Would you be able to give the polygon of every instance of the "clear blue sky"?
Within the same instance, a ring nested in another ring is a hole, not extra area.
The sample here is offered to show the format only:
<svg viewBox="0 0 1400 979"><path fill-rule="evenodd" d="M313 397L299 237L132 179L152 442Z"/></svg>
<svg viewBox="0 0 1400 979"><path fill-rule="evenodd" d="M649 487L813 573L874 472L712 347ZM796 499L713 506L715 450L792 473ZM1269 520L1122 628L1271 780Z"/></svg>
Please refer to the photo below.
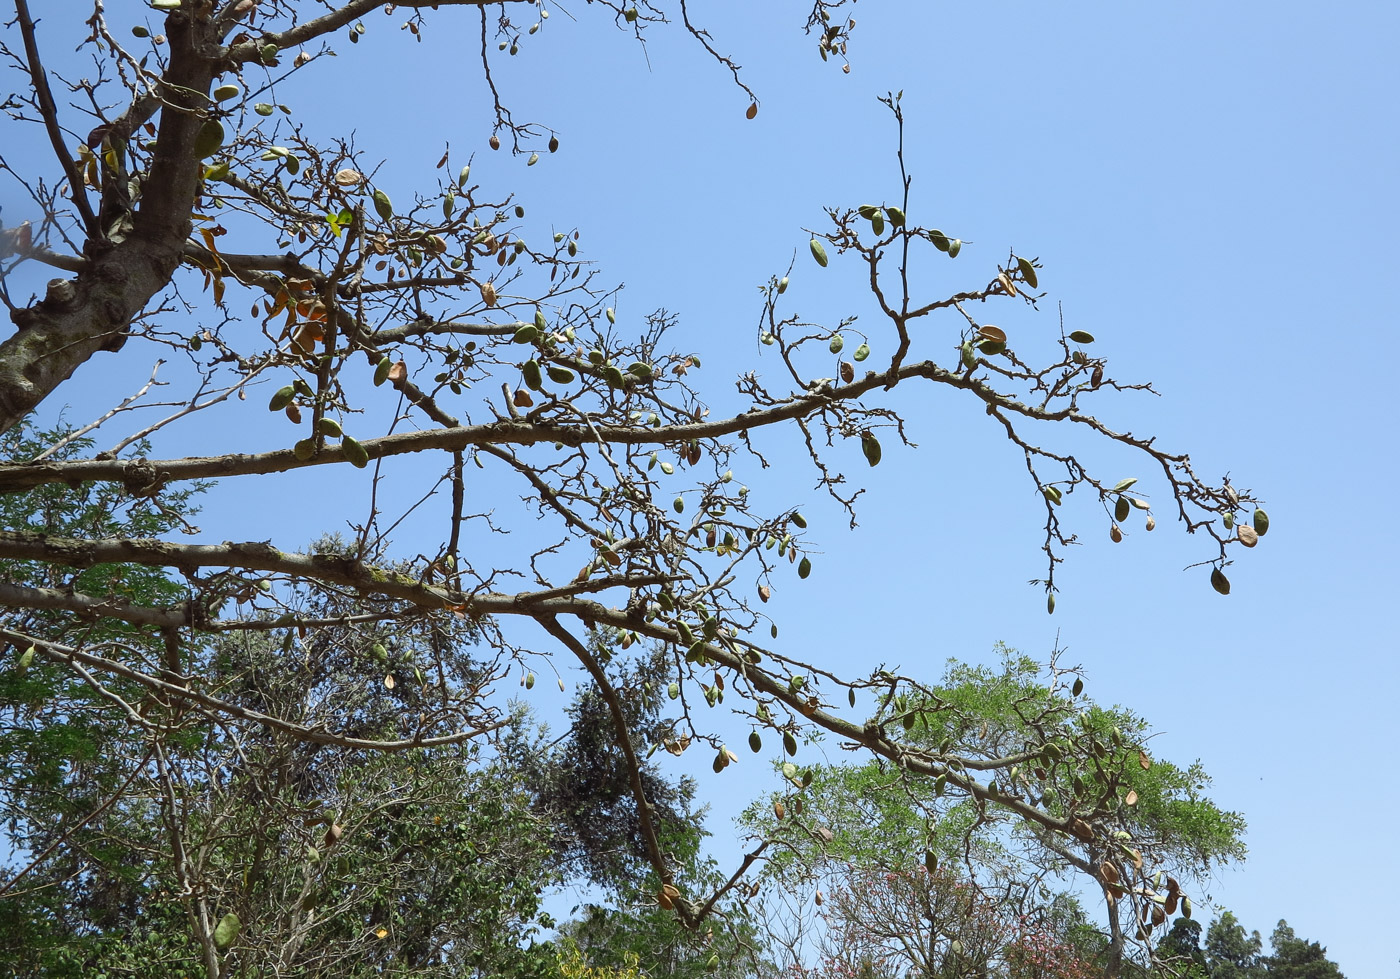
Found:
<svg viewBox="0 0 1400 979"><path fill-rule="evenodd" d="M1249 862L1216 875L1212 897L1266 937L1281 916L1303 937L1322 942L1351 979L1390 979L1398 972L1394 919L1400 791L1386 769L1399 737L1397 638L1386 605L1399 583L1393 503L1397 443L1391 372L1400 360L1395 292L1400 7L1393 4L859 4L850 75L818 60L815 41L800 34L800 5L711 2L693 10L763 100L754 122L726 76L678 26L654 30L644 53L579 4L576 24L560 8L496 78L515 114L557 129L562 149L534 167L484 148L490 125L473 57L474 17L444 10L421 45L376 12L368 35L307 87L278 94L322 135L356 128L361 146L388 158L384 181L399 195L429 184L444 139L459 158L476 149L475 177L493 188L518 190L537 231L579 226L585 253L625 287L618 312L635 318L662 305L681 317L677 345L703 353L709 394L722 406L735 371L774 369L756 346L757 286L798 254L791 305L817 322L873 312L849 263L818 271L806 256L806 227L822 225L822 207L897 198L893 127L875 97L903 89L914 220L969 240L960 258L920 268L930 293L980 284L1009 248L1042 258L1043 310L999 313L1006 330L1053 332L1058 300L1070 328L1091 331L1121 377L1153 381L1163 397L1122 398L1099 409L1108 420L1191 452L1199 472L1257 490L1274 520L1268 538L1231 569L1233 595L1214 595L1202 570L1181 570L1210 552L1170 522L1114 546L1088 503L1077 512L1085 545L1072 552L1055 617L1025 580L1042 575L1036 508L1018 454L975 406L913 388L901 397L917 452L889 445L870 482L856 533L811 491L812 473L798 464L760 482L774 507L802 503L823 550L810 581L780 588L771 606L792 648L857 672L878 659L933 676L947 657L986 658L997 639L1041 657L1059 640L1086 669L1092 696L1135 709L1164 733L1153 750L1182 763L1198 757L1215 778L1214 799L1249 818ZM137 386L150 364L128 358L87 368L124 394ZM1134 458L1096 451L1104 475L1142 476L1147 491L1164 496ZM212 538L269 536L266 513L247 523L205 521ZM272 530L302 540L311 530L290 518ZM723 837L729 810L717 805L711 828Z"/></svg>

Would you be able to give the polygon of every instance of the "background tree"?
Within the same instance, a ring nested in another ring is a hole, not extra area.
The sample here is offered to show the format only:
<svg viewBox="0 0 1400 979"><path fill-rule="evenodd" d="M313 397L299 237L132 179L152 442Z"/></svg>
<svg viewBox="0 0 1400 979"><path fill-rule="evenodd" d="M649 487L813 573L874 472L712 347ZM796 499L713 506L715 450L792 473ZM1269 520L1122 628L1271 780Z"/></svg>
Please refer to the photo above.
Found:
<svg viewBox="0 0 1400 979"><path fill-rule="evenodd" d="M1265 974L1266 967L1261 955L1262 949L1262 940L1258 932L1247 932L1231 912L1226 911L1210 925L1206 936L1205 949L1211 976L1226 979L1255 979Z"/></svg>
<svg viewBox="0 0 1400 979"><path fill-rule="evenodd" d="M1266 959L1267 974L1278 979L1341 979L1342 974L1338 966L1326 957L1326 949L1316 942L1310 942L1299 938L1285 920L1280 920L1271 936L1272 955Z"/></svg>
<svg viewBox="0 0 1400 979"><path fill-rule="evenodd" d="M697 930L739 883L687 875L654 815L636 724L619 686L639 654L603 656L590 633L622 652L662 643L666 668L652 681L678 703L677 735L658 747L712 751L717 775L737 758L712 710L724 703L792 754L814 729L867 751L980 811L1013 813L1044 846L1085 847L1129 879L1125 854L1143 847L1116 794L1135 784L1120 767L1141 745L1092 716L1082 733L998 726L1016 749L966 738L957 751L907 735L889 720L938 714L918 679L881 671L846 677L781 646L762 609L776 581L813 572L804 515L749 490L743 476L767 465L760 441L787 433L854 524L859 489L845 470L875 465L906 436L890 392L901 385L934 384L1000 423L1045 513L1046 596L1053 611L1056 566L1072 537L1059 509L1075 492L1101 505L1103 530L1118 541L1128 520L1157 520L1136 478L1108 480L1063 430L1081 431L1156 475L1168 512L1211 541L1204 559L1217 592L1230 590L1222 568L1269 527L1250 493L1198 478L1188 457L1107 424L1088 411L1105 393L1149 388L1114 378L1087 332L1007 330L984 321L988 302L1012 316L1040 299L1037 260L1009 252L953 291L925 292L919 270L958 259L963 240L920 221L901 152L899 181L834 208L803 237L817 269L844 259L867 271L878 324L867 330L849 316L818 325L793 312L790 274L763 275L759 338L776 370L741 374L735 410L713 415L699 387L700 357L669 345L670 316L619 325L610 292L578 254L580 232L529 226L523 202L475 183L460 153L443 152L437 178L395 202L377 177L377 153L317 124L308 87L334 36L359 40L372 2L153 0L150 16L94 9L84 50L99 66L58 102L29 5L19 0L4 52L21 77L7 108L54 146L51 173L11 176L31 194L38 222L6 233L4 262L45 264L62 272L38 297L9 302L17 331L0 343L0 428L16 426L89 360L153 345L187 358L190 382L170 416L88 458L59 458L47 448L0 469L0 492L21 493L77 483L111 487L164 513L192 482L213 478L270 492L279 473L329 476L320 489L289 497L312 518L323 518L349 468L374 470L345 542L291 553L268 541L189 544L132 534L0 532L0 559L46 568L182 575L180 592L124 595L104 578L56 588L31 579L6 583L3 635L27 662L45 660L131 705L103 676L138 688L172 718L255 720L274 737L346 751L438 751L483 738L503 720L498 682L561 652L583 666L612 725L657 903ZM266 632L289 655L306 633L340 629L330 649L389 648L388 635L415 634L415 661L385 672L409 708L326 723L294 698L271 696L257 709L202 682L203 665L227 634ZM479 18L483 81L496 109L492 148L504 144L531 160L559 147L548 128L514 122L489 75L493 57L511 57L529 34L475 0L398 3L415 35L462 6ZM202 431L206 454L158 458L160 445L225 401L231 408L265 381L275 388L266 405L289 425L244 453L225 431ZM410 558L389 553L388 537L422 497L389 506L388 474L432 452L431 488L450 498L432 543ZM463 536L503 529L497 519L528 532L529 549L503 569L475 559ZM834 3L818 0L804 16L826 58L844 59L853 24ZM221 975L215 917L181 886L207 973ZM110 633L40 628L38 611L117 622L140 643ZM470 467L489 469L501 501L523 496L524 507L467 506ZM453 622L475 626L490 667L480 672L454 658ZM600 6L635 33L665 20L665 5ZM1047 799L1023 770L1040 757L1072 788ZM329 623L298 595L354 597ZM204 289L215 315L196 329L178 314ZM838 713L866 693L885 713L867 723ZM709 51L712 43L679 3L671 10ZM904 123L898 97L887 98L897 147ZM165 805L175 808L177 776L165 765ZM138 729L152 722L134 707L123 716ZM1066 757L1060 741L1090 751Z"/></svg>
<svg viewBox="0 0 1400 979"><path fill-rule="evenodd" d="M1007 957L1004 949L1049 937L1059 944L1082 922L1066 920L1054 894L1068 875L1083 874L1104 895L1108 935L1091 950L1069 955L1116 973L1131 939L1145 940L1180 908L1191 913L1186 888L1207 876L1214 865L1243 857L1243 819L1216 806L1204 794L1208 780L1197 764L1184 769L1148 754L1142 746L1152 737L1146 722L1127 711L1102 709L1082 693L1082 683L1003 648L1001 670L951 662L943 684L887 697L873 723L933 752L1001 769L1000 758L1021 759L998 775L997 793L1007 799L1075 814L1076 831L1067 838L1044 833L1037 821L1024 819L1013 805L994 808L961 794L949 794L952 777L910 783L899 770L876 761L857 766L784 766L789 790L747 810L743 823L775 844L765 873L787 890L829 889L835 906L861 930L878 922L909 968L939 971L952 941L983 962ZM986 940L961 935L986 907L996 925ZM774 814L781 820L779 832L770 831Z"/></svg>

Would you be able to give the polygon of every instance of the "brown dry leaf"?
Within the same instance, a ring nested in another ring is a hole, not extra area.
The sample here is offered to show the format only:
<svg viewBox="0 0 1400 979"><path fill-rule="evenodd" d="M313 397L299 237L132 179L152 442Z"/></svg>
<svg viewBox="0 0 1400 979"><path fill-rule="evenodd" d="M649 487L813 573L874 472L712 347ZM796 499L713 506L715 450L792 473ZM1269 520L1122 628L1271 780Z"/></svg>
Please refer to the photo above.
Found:
<svg viewBox="0 0 1400 979"><path fill-rule="evenodd" d="M397 361L391 367L388 373L387 379L392 383L398 383L406 379L407 374L406 369L406 364L402 361Z"/></svg>
<svg viewBox="0 0 1400 979"><path fill-rule="evenodd" d="M767 584L759 586L758 594L762 602L767 603L771 596L771 589Z"/></svg>
<svg viewBox="0 0 1400 979"><path fill-rule="evenodd" d="M339 841L343 834L343 828L338 824L333 823L326 832L324 841L325 847L330 847Z"/></svg>
<svg viewBox="0 0 1400 979"><path fill-rule="evenodd" d="M1120 881L1121 877L1116 867L1108 861L1103 861L1099 867L1100 875L1101 879L1111 885L1116 884Z"/></svg>
<svg viewBox="0 0 1400 979"><path fill-rule="evenodd" d="M1009 296L1013 297L1017 296L1017 290L1009 277L1004 273L998 273L997 280L1002 286L1005 291Z"/></svg>
<svg viewBox="0 0 1400 979"><path fill-rule="evenodd" d="M395 686L395 680L392 674L389 674L384 677L383 683L386 688L392 690Z"/></svg>
<svg viewBox="0 0 1400 979"><path fill-rule="evenodd" d="M785 807L781 799L774 802L773 808L776 817L780 820L785 819Z"/></svg>
<svg viewBox="0 0 1400 979"><path fill-rule="evenodd" d="M497 293L493 283L488 281L480 285L481 298L484 304L489 307L497 304Z"/></svg>
<svg viewBox="0 0 1400 979"><path fill-rule="evenodd" d="M1250 526L1242 524L1238 526L1237 534L1238 538L1243 545L1251 548L1257 545L1258 541L1258 533Z"/></svg>
<svg viewBox="0 0 1400 979"><path fill-rule="evenodd" d="M300 324L293 336L292 342L296 352L302 355L308 355L313 352L315 344L322 336L322 330L312 321L307 321Z"/></svg>
<svg viewBox="0 0 1400 979"><path fill-rule="evenodd" d="M1124 803L1129 806L1133 806L1137 804L1139 796L1135 790L1130 790L1124 799Z"/></svg>
<svg viewBox="0 0 1400 979"><path fill-rule="evenodd" d="M1143 770L1149 770L1151 767L1151 760L1149 756L1144 750L1140 750L1139 755L1139 764Z"/></svg>
<svg viewBox="0 0 1400 979"><path fill-rule="evenodd" d="M521 388L516 391L511 402L517 407L529 407L533 406L533 400L527 390Z"/></svg>

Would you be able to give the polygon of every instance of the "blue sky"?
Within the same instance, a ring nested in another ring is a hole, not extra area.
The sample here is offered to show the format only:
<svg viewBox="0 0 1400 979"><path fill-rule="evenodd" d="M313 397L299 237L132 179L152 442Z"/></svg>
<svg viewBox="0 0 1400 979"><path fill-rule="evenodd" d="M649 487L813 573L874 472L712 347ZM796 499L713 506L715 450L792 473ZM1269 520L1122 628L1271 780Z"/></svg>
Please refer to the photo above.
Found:
<svg viewBox="0 0 1400 979"><path fill-rule="evenodd" d="M496 73L515 115L556 129L562 149L535 166L485 148L490 122L473 58L474 16L444 10L420 45L377 12L363 41L282 98L325 135L354 128L396 196L430 186L444 139L487 187L517 191L528 210L526 236L576 226L605 280L621 282L620 322L663 306L681 318L675 343L704 355L707 394L722 408L736 371L776 369L757 344L758 286L797 256L789 307L827 324L854 313L876 326L856 268L839 260L819 271L807 256L805 231L823 224L822 208L898 198L894 125L875 97L903 89L912 219L969 241L957 261L929 255L915 278L931 295L979 284L1010 249L1042 259L1043 308L996 313L1007 332L1054 334L1058 301L1068 328L1089 330L1120 377L1152 381L1161 395L1104 399L1100 417L1191 453L1199 472L1255 489L1274 518L1271 534L1230 570L1234 594L1222 599L1190 564L1210 554L1162 514L1158 531L1110 544L1103 519L1086 502L1072 513L1084 542L1058 577L1063 590L1053 619L1027 579L1042 576L1037 507L1019 455L975 406L912 386L898 394L917 452L887 445L880 469L849 468L869 481L857 532L812 490L812 470L780 452L778 471L753 479L774 508L801 503L821 548L811 580L780 583L771 606L788 647L855 673L880 660L935 677L946 658L988 658L996 640L1044 657L1059 641L1086 670L1090 695L1137 710L1163 732L1153 751L1182 763L1198 757L1215 778L1214 799L1248 816L1249 862L1216 875L1211 896L1266 937L1280 917L1326 947L1352 979L1396 974L1394 833L1400 793L1385 767L1399 735L1395 627L1383 610L1399 583L1392 506L1397 441L1390 373L1397 361L1396 245L1400 7L1388 4L857 4L851 73L820 61L798 5L710 2L693 10L763 100L756 120L744 119L747 101L677 24L651 31L646 54L582 3L560 9ZM205 521L211 537L312 536L300 519L259 510ZM130 393L149 371L149 360L127 357L89 364L88 389ZM1133 457L1071 442L1093 456L1104 476L1141 476L1146 492L1165 495ZM724 837L729 810L717 803L711 828ZM929 324L930 336L958 330L952 319ZM6 190L6 222L21 206Z"/></svg>

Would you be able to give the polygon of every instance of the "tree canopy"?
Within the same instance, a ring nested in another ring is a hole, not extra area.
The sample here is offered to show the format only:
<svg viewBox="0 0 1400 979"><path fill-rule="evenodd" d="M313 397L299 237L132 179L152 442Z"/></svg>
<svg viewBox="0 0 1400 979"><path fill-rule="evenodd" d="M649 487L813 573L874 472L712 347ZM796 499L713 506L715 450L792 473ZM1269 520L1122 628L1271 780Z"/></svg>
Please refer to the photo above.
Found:
<svg viewBox="0 0 1400 979"><path fill-rule="evenodd" d="M331 54L349 58L381 9L414 36L470 19L479 88L495 119L480 144L531 166L563 148L549 124L517 121L491 67L527 50L548 9L522 3L151 0L146 8L93 6L82 51L97 69L68 82L46 66L45 24L20 0L0 44L13 82L8 124L54 149L44 173L0 172L30 198L31 220L0 231L0 270L14 331L0 342L0 507L0 637L9 647L6 798L23 848L69 903L5 884L65 946L92 920L141 923L157 946L182 929L209 977L296 960L308 976L363 968L500 970L548 920L534 899L555 873L580 873L704 938L707 964L739 959L747 940L746 875L791 841L798 820L752 820L753 848L738 868L718 869L699 856L691 823L696 788L661 774L650 757L706 752L717 778L740 757L734 745L784 752L783 795L822 811L845 778L884 780L914 802L913 853L1011 851L1001 868L1022 883L1049 868L1073 868L1097 883L1110 923L1110 973L1133 941L1146 945L1188 896L1170 869L1238 856L1240 822L1201 800L1202 773L1153 759L1140 718L1089 704L1076 671L1062 663L957 668L941 683L782 644L765 608L774 590L808 578L819 559L804 514L761 490L772 444L806 457L814 482L856 523L862 471L911 446L900 391L938 389L994 420L1025 467L1027 495L1044 514L1045 600L1054 612L1057 567L1079 534L1065 504L1089 498L1108 537L1165 519L1198 536L1214 590L1229 593L1225 567L1268 532L1269 518L1249 490L1200 478L1187 455L1098 417L1107 394L1151 391L1149 382L1115 377L1100 342L1083 330L1029 325L1044 296L1034 252L986 256L916 206L899 94L883 97L895 179L862 201L816 202L799 261L756 272L759 354L735 382L738 408L712 412L720 393L666 311L619 317L610 279L581 254L583 230L534 224L520 195L473 178L470 154L447 145L408 193L379 179L390 147L370 124L352 134L321 124L315 80ZM161 392L168 414L97 445L150 397L151 385L76 430L41 421L91 365L155 352L180 364ZM235 507L287 493L310 527L304 539L186 543L197 493L210 480L241 489ZM508 692L557 671L556 656L574 661L587 677L559 745L539 745ZM587 6L639 40L675 19L734 79L757 126L758 96L683 3L608 3ZM843 312L813 323L796 308L803 278L838 262L863 269L874 326ZM855 22L841 0L815 0L796 17L834 68L854 54ZM871 766L838 775L806 762L803 744L821 737L861 751ZM520 549L506 567L479 555L476 540L509 531ZM451 928L423 927L424 894L457 901ZM157 824L160 872L122 863ZM36 264L57 272L38 296L11 293ZM395 539L419 509L433 513L429 539ZM963 275L959 288L929 292L928 267ZM1105 477L1103 458L1132 459L1139 477ZM165 454L192 430L204 452ZM593 934L626 928L598 914ZM422 484L405 498L399 472Z"/></svg>

